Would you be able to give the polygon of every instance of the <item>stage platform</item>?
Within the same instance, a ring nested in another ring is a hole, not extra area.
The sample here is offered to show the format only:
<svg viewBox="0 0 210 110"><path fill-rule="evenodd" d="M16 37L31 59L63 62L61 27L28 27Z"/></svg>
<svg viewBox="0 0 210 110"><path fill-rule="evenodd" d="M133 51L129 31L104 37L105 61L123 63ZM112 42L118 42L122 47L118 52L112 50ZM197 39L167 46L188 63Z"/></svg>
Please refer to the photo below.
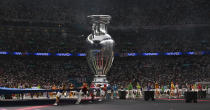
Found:
<svg viewBox="0 0 210 110"><path fill-rule="evenodd" d="M0 110L209 110L210 106L210 102L208 101L201 101L197 103L184 103L184 101L182 100L171 100L161 99L157 99L154 101L144 101L143 99L129 100L121 100L119 99L107 101L98 102L98 101L91 103L88 101L84 101L86 102L79 105L75 105L73 102L73 100L68 100L64 99L66 100L62 100L62 102L66 102L67 101L69 103L65 103L59 106L54 106L51 104L37 105L24 105L14 106L16 105L8 106L0 106ZM47 101L42 99L43 100L36 100L37 102L40 101L42 102ZM210 100L210 99L206 99L206 100ZM53 99L52 102L54 102L54 100Z"/></svg>
<svg viewBox="0 0 210 110"><path fill-rule="evenodd" d="M18 99L19 100L15 99L12 99L0 100L0 106L18 106L33 105L51 105L55 103L55 98L48 99L46 98L37 98L33 99L22 99L24 100ZM77 100L77 98L61 98L60 101L62 105L72 104L76 104L75 103ZM81 103L87 103L92 100L91 97L86 97L88 98L82 98ZM97 97L95 98L94 99L95 102L99 100L101 98Z"/></svg>

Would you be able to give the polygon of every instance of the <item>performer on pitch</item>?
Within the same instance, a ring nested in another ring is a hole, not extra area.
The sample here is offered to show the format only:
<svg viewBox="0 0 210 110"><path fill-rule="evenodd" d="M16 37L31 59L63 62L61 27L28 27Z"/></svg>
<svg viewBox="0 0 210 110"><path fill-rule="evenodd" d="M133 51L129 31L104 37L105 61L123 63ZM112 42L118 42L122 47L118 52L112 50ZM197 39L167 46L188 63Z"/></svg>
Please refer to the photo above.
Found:
<svg viewBox="0 0 210 110"><path fill-rule="evenodd" d="M100 97L99 101L103 101L101 100L105 99L106 93L107 87L106 89L106 84L102 85L99 85L100 89L99 87L100 93L99 97L100 95Z"/></svg>
<svg viewBox="0 0 210 110"><path fill-rule="evenodd" d="M82 91L85 98L87 98L87 94L88 90L87 85L86 83L83 83Z"/></svg>
<svg viewBox="0 0 210 110"><path fill-rule="evenodd" d="M117 84L114 84L113 87L113 98L117 98L117 92L118 88Z"/></svg>
<svg viewBox="0 0 210 110"><path fill-rule="evenodd" d="M171 87L170 96L174 96L174 91L175 87L173 82L171 82Z"/></svg>
<svg viewBox="0 0 210 110"><path fill-rule="evenodd" d="M106 100L110 100L111 98L112 90L111 85L108 85L107 88Z"/></svg>
<svg viewBox="0 0 210 110"><path fill-rule="evenodd" d="M93 82L90 86L90 90L89 88L90 93L89 91L91 98L91 102L94 102L94 99L96 95L96 90L94 89L96 89L94 84Z"/></svg>
<svg viewBox="0 0 210 110"><path fill-rule="evenodd" d="M159 85L157 81L156 80L155 87L155 93L156 97L159 97L159 93L160 95L159 90Z"/></svg>
<svg viewBox="0 0 210 110"><path fill-rule="evenodd" d="M133 96L134 99L133 92L133 86L131 82L130 82L128 86L128 97L130 100Z"/></svg>
<svg viewBox="0 0 210 110"><path fill-rule="evenodd" d="M194 91L198 92L197 84L195 82L194 87Z"/></svg>
<svg viewBox="0 0 210 110"><path fill-rule="evenodd" d="M54 105L58 106L60 103L59 104L60 100L62 93L62 92L63 91L59 90L56 95L56 103L55 101Z"/></svg>
<svg viewBox="0 0 210 110"><path fill-rule="evenodd" d="M137 96L136 94L137 97L142 96L141 87L139 83L137 81L137 87L136 85L137 91Z"/></svg>
<svg viewBox="0 0 210 110"><path fill-rule="evenodd" d="M177 96L179 99L180 95L179 86L177 82L175 86Z"/></svg>
<svg viewBox="0 0 210 110"><path fill-rule="evenodd" d="M69 95L70 98L73 97L73 92L72 92L74 89L74 85L71 83L69 87L70 90Z"/></svg>
<svg viewBox="0 0 210 110"><path fill-rule="evenodd" d="M80 104L80 103L82 99L82 93L83 95L82 89L78 89L76 93L77 95L77 100L75 104Z"/></svg>

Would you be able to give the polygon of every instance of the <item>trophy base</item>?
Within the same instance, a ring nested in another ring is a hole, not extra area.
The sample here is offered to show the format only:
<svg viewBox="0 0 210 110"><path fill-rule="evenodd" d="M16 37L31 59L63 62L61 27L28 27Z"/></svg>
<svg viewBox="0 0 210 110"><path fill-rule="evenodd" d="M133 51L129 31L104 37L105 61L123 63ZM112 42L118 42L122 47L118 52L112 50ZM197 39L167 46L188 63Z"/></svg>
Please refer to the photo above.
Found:
<svg viewBox="0 0 210 110"><path fill-rule="evenodd" d="M98 85L98 84L102 85L106 84L107 86L108 82L106 76L107 75L96 75L95 74L94 79L92 83L96 84L94 85Z"/></svg>

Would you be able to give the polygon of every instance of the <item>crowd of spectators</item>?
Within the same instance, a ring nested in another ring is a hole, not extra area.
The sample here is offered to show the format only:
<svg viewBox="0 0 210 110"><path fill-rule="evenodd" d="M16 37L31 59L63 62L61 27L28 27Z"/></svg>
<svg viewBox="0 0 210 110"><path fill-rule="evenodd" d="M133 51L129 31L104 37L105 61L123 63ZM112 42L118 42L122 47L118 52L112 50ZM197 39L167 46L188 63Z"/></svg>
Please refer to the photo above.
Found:
<svg viewBox="0 0 210 110"><path fill-rule="evenodd" d="M188 57L184 56L177 56L179 57L172 56L164 57L159 56L155 57L116 57L110 71L107 74L108 81L113 84L114 83L126 85L130 82L140 82L140 84L146 84L149 82L155 83L156 81L160 84L170 84L171 81L181 84L194 84L195 82L206 81L210 81L210 61L208 56L192 56ZM60 86L59 85L72 83L71 79L77 78L81 78L79 83L87 82L86 78L93 77L93 75L88 66L85 57L65 59L61 58L56 59L40 58L24 58L5 58L1 60L0 72L0 86L13 87L18 87L19 84L27 85L27 87L36 86L40 85L42 89L54 85Z"/></svg>
<svg viewBox="0 0 210 110"><path fill-rule="evenodd" d="M110 0L100 1L96 0L88 1L81 0L73 1L65 0L59 1L61 0L29 1L23 0L19 1L13 0L9 0L5 1L0 1L0 18L3 19L21 20L40 21L54 21L58 22L63 21L67 22L74 23L86 24L86 16L92 14L110 14L113 18L113 28L117 28L138 27L144 25L180 24L201 24L209 22L209 18L208 14L209 10L209 4L210 4L208 0L199 1L187 0L183 1L175 0L172 2L168 2L168 0L156 1L154 0L150 1L142 0L144 1L134 0L131 1L127 0L116 0L114 1Z"/></svg>
<svg viewBox="0 0 210 110"><path fill-rule="evenodd" d="M172 81L181 84L191 83L192 84L196 82L205 81L209 82L210 74L210 62L208 61L209 57L207 56L196 56L188 57L190 56L177 57L171 56L173 57L141 57L137 58L133 57L122 58L114 61L113 65L108 75L109 80L112 82L116 81L121 83L126 84L131 81L137 82L141 82L141 84L145 84L149 82L153 82L153 84L156 80L159 84L168 84Z"/></svg>
<svg viewBox="0 0 210 110"><path fill-rule="evenodd" d="M138 53L147 52L175 52L179 51L183 52L198 51L206 51L210 50L210 36L209 38L210 33L209 28L197 28L199 29L171 30L143 30L137 33L135 32L129 32L117 31L110 32L110 34L116 42L115 51L117 53L125 53L134 52ZM60 53L64 52L77 53L82 53L86 52L85 49L85 40L88 34L84 33L59 31L61 32L52 32L52 30L43 30L37 31L33 30L27 31L23 29L19 32L16 28L12 28L12 30L5 30L5 29L0 32L0 51L21 52L43 52Z"/></svg>
<svg viewBox="0 0 210 110"><path fill-rule="evenodd" d="M131 33L129 33L111 34L116 40L116 48L119 53L124 53L135 52L139 53L146 52L177 52L202 51L206 51L210 49L210 45L209 44L210 38L209 36L210 34L208 30L209 28L204 29L203 27L202 29L196 28L198 29L188 28L189 29L184 28L186 29L176 30L177 29L171 30L166 30L168 29L160 30L142 30L141 32L135 33L129 32Z"/></svg>
<svg viewBox="0 0 210 110"><path fill-rule="evenodd" d="M78 35L74 36L74 34L70 34L66 35L64 33L58 32L24 32L12 31L9 31L5 32L1 32L0 35L0 50L3 51L8 51L15 52L13 51L24 52L53 52L51 53L60 52L84 52L84 49L81 49L85 47L84 44L82 47L82 41L85 41L85 37L81 42L81 38Z"/></svg>
<svg viewBox="0 0 210 110"><path fill-rule="evenodd" d="M0 51L10 51L33 52L85 52L84 43L85 39L90 32L91 28L88 24L87 19L87 15L96 14L108 14L112 16L111 22L108 28L110 35L116 40L116 48L115 52L154 52L177 51L200 51L209 50L210 46L209 27L209 8L210 2L207 0L197 1L187 0L183 1L175 0L172 2L168 2L168 0L155 1L123 0L114 0L116 1L109 0L101 1L95 0L89 1L77 0L79 1L59 0L31 1L21 0L18 1L14 0L8 0L6 1L0 1Z"/></svg>
<svg viewBox="0 0 210 110"><path fill-rule="evenodd" d="M40 59L26 58L8 58L4 59L0 60L1 64L0 84L1 86L12 87L16 87L16 88L21 84L27 85L27 87L38 86L38 85L42 87L42 88L46 86L53 85L58 85L58 86L63 84L68 83L71 78L78 78L91 77L91 75L92 75L90 71L88 71L88 67L84 64L87 64L81 60L51 60L53 59L44 60L45 58ZM80 84L83 80L81 78Z"/></svg>

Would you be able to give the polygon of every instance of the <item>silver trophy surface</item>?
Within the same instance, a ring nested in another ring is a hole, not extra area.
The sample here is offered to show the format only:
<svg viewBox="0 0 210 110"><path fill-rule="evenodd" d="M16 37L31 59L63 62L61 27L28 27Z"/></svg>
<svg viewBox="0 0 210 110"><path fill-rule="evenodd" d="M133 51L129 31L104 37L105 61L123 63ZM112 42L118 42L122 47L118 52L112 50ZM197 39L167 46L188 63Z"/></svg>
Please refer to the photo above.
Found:
<svg viewBox="0 0 210 110"><path fill-rule="evenodd" d="M111 17L112 16L106 15L90 15L88 17L92 24L92 34L89 35L86 40L87 48L87 53L86 51L88 64L90 68L94 74L95 75L93 83L98 84L103 84L108 83L106 76L107 73L110 69L114 59L114 41L108 33L107 30L107 24L109 24Z"/></svg>

